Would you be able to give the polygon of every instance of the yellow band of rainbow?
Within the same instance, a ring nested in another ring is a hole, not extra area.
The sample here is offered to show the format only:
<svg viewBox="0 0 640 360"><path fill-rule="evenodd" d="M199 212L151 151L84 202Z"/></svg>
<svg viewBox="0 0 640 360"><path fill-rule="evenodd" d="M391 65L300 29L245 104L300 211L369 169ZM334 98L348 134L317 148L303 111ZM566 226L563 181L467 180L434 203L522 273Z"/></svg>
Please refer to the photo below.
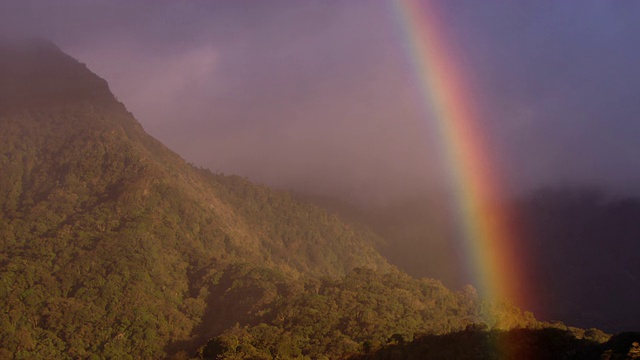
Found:
<svg viewBox="0 0 640 360"><path fill-rule="evenodd" d="M464 86L467 79L463 76L462 67L449 49L445 29L440 22L431 1L407 0L392 0L414 68L417 74L421 95L429 112L426 120L433 124L446 156L446 163L463 240L461 247L475 279L480 294L486 299L493 302L507 301L521 306L525 304L524 284L515 235L509 213L501 197L505 191L500 185L498 173L490 155L483 130L475 117L470 94Z"/></svg>

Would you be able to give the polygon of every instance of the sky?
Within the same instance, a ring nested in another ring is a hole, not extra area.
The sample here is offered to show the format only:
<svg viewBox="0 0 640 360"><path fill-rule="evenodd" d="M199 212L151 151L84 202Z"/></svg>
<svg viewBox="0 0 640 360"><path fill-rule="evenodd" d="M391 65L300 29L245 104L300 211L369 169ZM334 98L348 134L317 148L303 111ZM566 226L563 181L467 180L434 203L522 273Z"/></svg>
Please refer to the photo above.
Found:
<svg viewBox="0 0 640 360"><path fill-rule="evenodd" d="M438 141L431 132L421 96L399 16L389 0L320 1L196 0L0 0L0 34L10 37L36 36L50 39L108 81L113 92L141 122L145 130L192 163L219 172L239 174L272 186L373 200L400 197L437 188L444 179ZM517 191L553 184L597 184L619 189L640 190L640 92L637 85L640 81L640 1L580 1L434 0L446 36L464 68L464 82L473 99L477 117L491 144L494 161L501 170L509 189Z"/></svg>

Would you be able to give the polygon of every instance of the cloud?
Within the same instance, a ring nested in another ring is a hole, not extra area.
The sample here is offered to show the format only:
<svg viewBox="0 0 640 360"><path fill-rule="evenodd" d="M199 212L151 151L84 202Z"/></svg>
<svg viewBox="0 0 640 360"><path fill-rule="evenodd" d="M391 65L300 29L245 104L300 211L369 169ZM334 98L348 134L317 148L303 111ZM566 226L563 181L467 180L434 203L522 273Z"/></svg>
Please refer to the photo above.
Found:
<svg viewBox="0 0 640 360"><path fill-rule="evenodd" d="M274 185L301 183L329 189L376 187L382 191L425 189L441 179L437 143L429 136L422 99L414 86L416 81L389 5L383 2L355 1L337 3L321 1L274 0L270 2L225 0L210 2L185 1L61 0L5 0L0 3L0 33L12 35L46 35L109 81L114 93L130 108L146 129L190 161L225 172L237 172ZM465 63L466 83L477 103L477 115L489 134L497 158L516 187L524 188L554 181L585 179L606 183L637 182L640 171L635 155L640 152L637 95L640 31L640 3L632 1L608 2L589 0L577 7L570 3L451 0L440 6L445 31Z"/></svg>
<svg viewBox="0 0 640 360"><path fill-rule="evenodd" d="M204 45L173 54L164 54L160 56L140 50L139 44L131 42L118 42L97 48L72 48L67 51L84 62L97 74L108 79L113 92L148 128L168 122L173 122L182 120L176 115L181 113L185 116L196 109L200 103L207 100L192 94L204 94L211 85L215 83L215 78L219 56L217 51L211 45Z"/></svg>

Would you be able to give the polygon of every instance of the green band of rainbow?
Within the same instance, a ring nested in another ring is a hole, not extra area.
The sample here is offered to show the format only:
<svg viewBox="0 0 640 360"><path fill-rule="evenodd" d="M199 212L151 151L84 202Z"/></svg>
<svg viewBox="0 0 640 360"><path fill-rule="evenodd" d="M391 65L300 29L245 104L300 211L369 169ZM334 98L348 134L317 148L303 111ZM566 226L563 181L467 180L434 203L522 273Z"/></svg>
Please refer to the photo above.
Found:
<svg viewBox="0 0 640 360"><path fill-rule="evenodd" d="M491 160L483 132L474 114L470 97L464 86L466 80L447 45L445 32L429 1L407 0L392 0L402 28L404 39L416 72L425 107L429 109L428 121L434 123L446 157L446 162L458 212L458 222L464 234L462 248L473 273L480 294L488 300L496 302L507 301L520 305L525 304L523 291L522 270L518 262L519 258L508 212L501 199L501 188L496 169Z"/></svg>

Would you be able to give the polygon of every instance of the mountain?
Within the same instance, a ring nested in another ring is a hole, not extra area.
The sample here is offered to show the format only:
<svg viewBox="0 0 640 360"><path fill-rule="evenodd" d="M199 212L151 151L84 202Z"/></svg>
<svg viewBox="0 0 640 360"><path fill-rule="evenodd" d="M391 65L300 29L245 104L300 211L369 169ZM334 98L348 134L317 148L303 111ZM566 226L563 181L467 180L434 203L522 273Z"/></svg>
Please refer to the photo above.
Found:
<svg viewBox="0 0 640 360"><path fill-rule="evenodd" d="M376 243L378 251L391 263L416 278L426 277L439 279L447 286L453 288L461 288L472 280L467 270L457 265L466 260L461 258L460 250L456 248L458 234L453 216L455 212L448 201L438 194L426 195L427 194L415 195L411 199L392 202L386 204L368 205L357 204L334 197L300 194L296 194L299 198L322 207L355 225L369 229L386 241Z"/></svg>
<svg viewBox="0 0 640 360"><path fill-rule="evenodd" d="M462 331L441 335L430 335L420 336L412 341L399 340L390 343L377 351L362 355L352 357L353 360L370 360L383 359L387 360L404 359L439 359L444 360L455 359L459 360L500 359L558 359L593 360L636 359L640 358L640 333L622 333L607 339L603 337L596 341L599 335L586 332L578 336L573 332L556 328L534 329L514 329L507 331L486 330L472 326ZM591 335L592 339L586 339L584 335Z"/></svg>
<svg viewBox="0 0 640 360"><path fill-rule="evenodd" d="M605 189L594 187L563 187L544 187L515 199L511 207L516 215L522 247L526 247L526 254L521 261L526 261L531 292L537 294L531 305L536 315L545 320L561 319L565 322L580 327L596 327L610 332L631 331L640 328L640 263L640 254L637 250L637 240L640 236L640 197L628 195L609 195ZM461 268L454 266L460 262L452 245L456 243L455 225L448 218L446 201L439 201L436 196L425 196L384 206L359 206L334 198L298 195L302 198L319 205L359 226L368 228L387 241L377 243L378 250L393 264L412 276L437 278L449 287L460 288L472 279Z"/></svg>
<svg viewBox="0 0 640 360"><path fill-rule="evenodd" d="M193 167L148 134L110 91L107 83L48 41L0 42L0 292L0 358L31 359L99 358L114 359L278 357L341 358L380 348L393 336L409 339L421 333L441 334L461 329L490 318L489 327L499 329L548 326L508 304L487 304L469 287L453 293L436 280L414 279L389 264L375 249L382 239L363 227L346 223L323 209L236 176L228 176Z"/></svg>
<svg viewBox="0 0 640 360"><path fill-rule="evenodd" d="M609 196L603 189L558 187L541 189L520 200L519 207L522 213L524 233L533 253L531 270L533 287L540 294L538 306L547 317L560 318L577 326L595 326L610 331L632 331L640 328L640 253L637 248L640 237L640 198L631 196Z"/></svg>

